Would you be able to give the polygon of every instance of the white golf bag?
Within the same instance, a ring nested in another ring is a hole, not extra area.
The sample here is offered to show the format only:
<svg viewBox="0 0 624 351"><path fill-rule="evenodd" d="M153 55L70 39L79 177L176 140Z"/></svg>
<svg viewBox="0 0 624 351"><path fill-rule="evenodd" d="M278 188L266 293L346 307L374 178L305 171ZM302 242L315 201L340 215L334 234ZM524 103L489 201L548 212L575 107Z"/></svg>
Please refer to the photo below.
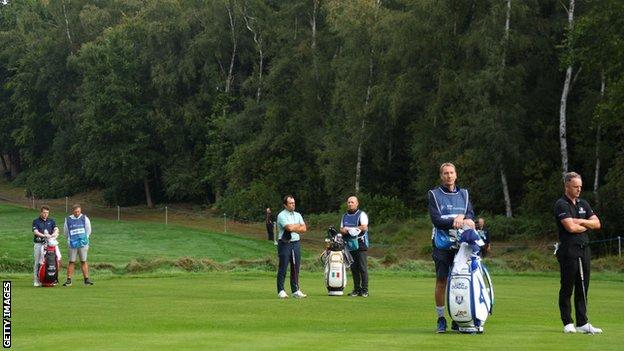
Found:
<svg viewBox="0 0 624 351"><path fill-rule="evenodd" d="M481 259L477 254L479 245L478 234L472 230L463 232L460 241L459 250L455 257L451 271L448 278L447 287L447 304L449 314L459 327L459 331L463 333L482 333L484 324L487 318L492 312L494 301L494 290L490 276ZM476 240L472 233L478 236Z"/></svg>
<svg viewBox="0 0 624 351"><path fill-rule="evenodd" d="M346 270L351 264L353 260L349 252L345 250L345 243L340 234L331 226L328 231L328 237L325 241L329 244L321 257L325 265L325 281L329 296L342 296L347 283L347 277Z"/></svg>

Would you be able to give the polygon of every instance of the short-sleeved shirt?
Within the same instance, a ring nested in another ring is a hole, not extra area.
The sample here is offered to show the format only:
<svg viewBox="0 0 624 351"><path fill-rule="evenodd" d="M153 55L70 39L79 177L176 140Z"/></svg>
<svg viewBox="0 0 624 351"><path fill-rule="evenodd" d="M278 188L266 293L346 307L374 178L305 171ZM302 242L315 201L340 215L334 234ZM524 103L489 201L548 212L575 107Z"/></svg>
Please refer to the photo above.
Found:
<svg viewBox="0 0 624 351"><path fill-rule="evenodd" d="M32 224L32 230L34 234L35 229L36 230L43 234L46 229L48 232L48 234L52 234L57 226L55 220L49 217L44 221L41 217L37 217ZM44 243L45 239L37 236L33 234L33 242L36 243Z"/></svg>
<svg viewBox="0 0 624 351"><path fill-rule="evenodd" d="M571 233L567 231L561 222L561 220L568 218L588 219L595 215L591 207L587 201L583 199L578 198L575 205L571 200L565 195L556 201L554 208L554 213L558 229L559 241L563 244L575 244L584 245L589 242L588 231L581 233Z"/></svg>
<svg viewBox="0 0 624 351"><path fill-rule="evenodd" d="M289 224L304 224L303 218L302 218L301 214L295 211L289 211L285 209L279 213L277 219L279 236L277 237L280 239L282 238L284 231L284 227ZM298 241L301 239L299 233L291 232L291 242Z"/></svg>

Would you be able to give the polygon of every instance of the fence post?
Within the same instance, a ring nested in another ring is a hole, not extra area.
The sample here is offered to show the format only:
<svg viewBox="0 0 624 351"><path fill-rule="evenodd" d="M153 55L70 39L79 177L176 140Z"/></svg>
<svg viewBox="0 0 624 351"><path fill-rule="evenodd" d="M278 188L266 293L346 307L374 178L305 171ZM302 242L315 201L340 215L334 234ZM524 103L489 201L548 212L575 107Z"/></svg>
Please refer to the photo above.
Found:
<svg viewBox="0 0 624 351"><path fill-rule="evenodd" d="M618 236L618 255L621 259L621 236Z"/></svg>
<svg viewBox="0 0 624 351"><path fill-rule="evenodd" d="M32 209L35 209L35 200L34 196L31 197L32 203Z"/></svg>
<svg viewBox="0 0 624 351"><path fill-rule="evenodd" d="M224 233L227 233L227 218L226 213L223 214L224 218Z"/></svg>
<svg viewBox="0 0 624 351"><path fill-rule="evenodd" d="M168 225L168 208L169 207L165 206L165 211L166 217L165 215L166 219L165 217L166 221L166 225Z"/></svg>
<svg viewBox="0 0 624 351"><path fill-rule="evenodd" d="M117 205L117 221L120 221L120 207L121 206Z"/></svg>
<svg viewBox="0 0 624 351"><path fill-rule="evenodd" d="M65 209L67 215L68 212L68 198L69 197L65 196Z"/></svg>

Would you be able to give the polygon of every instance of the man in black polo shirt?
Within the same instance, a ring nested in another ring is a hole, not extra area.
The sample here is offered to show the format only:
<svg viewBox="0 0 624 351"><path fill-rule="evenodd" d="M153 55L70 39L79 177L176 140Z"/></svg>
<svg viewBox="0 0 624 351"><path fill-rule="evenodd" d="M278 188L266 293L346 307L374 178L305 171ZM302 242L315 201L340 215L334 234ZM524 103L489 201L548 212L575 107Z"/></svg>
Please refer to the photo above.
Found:
<svg viewBox="0 0 624 351"><path fill-rule="evenodd" d="M564 179L565 193L555 204L554 212L558 229L559 243L557 254L557 259L560 265L561 283L559 294L559 306L565 333L602 333L601 329L592 326L588 321L586 313L586 292L588 291L590 274L590 255L588 230L598 230L601 226L600 221L591 208L587 201L579 198L582 187L582 180L580 175L574 172L565 173ZM571 315L571 307L570 300L573 290L577 325L575 329ZM582 265L583 279L581 275L581 266Z"/></svg>
<svg viewBox="0 0 624 351"><path fill-rule="evenodd" d="M42 258L43 247L47 239L56 238L59 234L59 230L54 219L49 217L50 208L45 205L41 207L39 217L33 220L32 227L34 247L33 248L34 264L33 271L34 275L33 286L38 287L42 285L38 278L39 264Z"/></svg>

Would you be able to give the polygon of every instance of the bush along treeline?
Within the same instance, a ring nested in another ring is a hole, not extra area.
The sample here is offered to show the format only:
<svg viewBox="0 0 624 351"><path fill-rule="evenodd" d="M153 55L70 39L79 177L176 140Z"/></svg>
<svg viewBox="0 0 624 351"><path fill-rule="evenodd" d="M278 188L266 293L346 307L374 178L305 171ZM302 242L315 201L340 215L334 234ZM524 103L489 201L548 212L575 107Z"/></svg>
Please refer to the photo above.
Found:
<svg viewBox="0 0 624 351"><path fill-rule="evenodd" d="M533 217L543 223L552 221L552 204L562 192L562 171L575 170L584 176L585 193L603 218L607 235L624 226L624 127L624 3L617 0L588 1L532 0L525 1L403 0L61 0L7 0L0 2L0 164L7 177L41 197L63 196L89 189L102 189L106 201L120 205L182 201L213 205L240 216L259 217L264 206L280 207L282 194L293 193L305 214L335 211L350 193L367 193L380 217L401 218L412 211L425 212L427 190L438 183L438 165L448 160L458 165L459 185L469 187L476 210L503 216Z"/></svg>

